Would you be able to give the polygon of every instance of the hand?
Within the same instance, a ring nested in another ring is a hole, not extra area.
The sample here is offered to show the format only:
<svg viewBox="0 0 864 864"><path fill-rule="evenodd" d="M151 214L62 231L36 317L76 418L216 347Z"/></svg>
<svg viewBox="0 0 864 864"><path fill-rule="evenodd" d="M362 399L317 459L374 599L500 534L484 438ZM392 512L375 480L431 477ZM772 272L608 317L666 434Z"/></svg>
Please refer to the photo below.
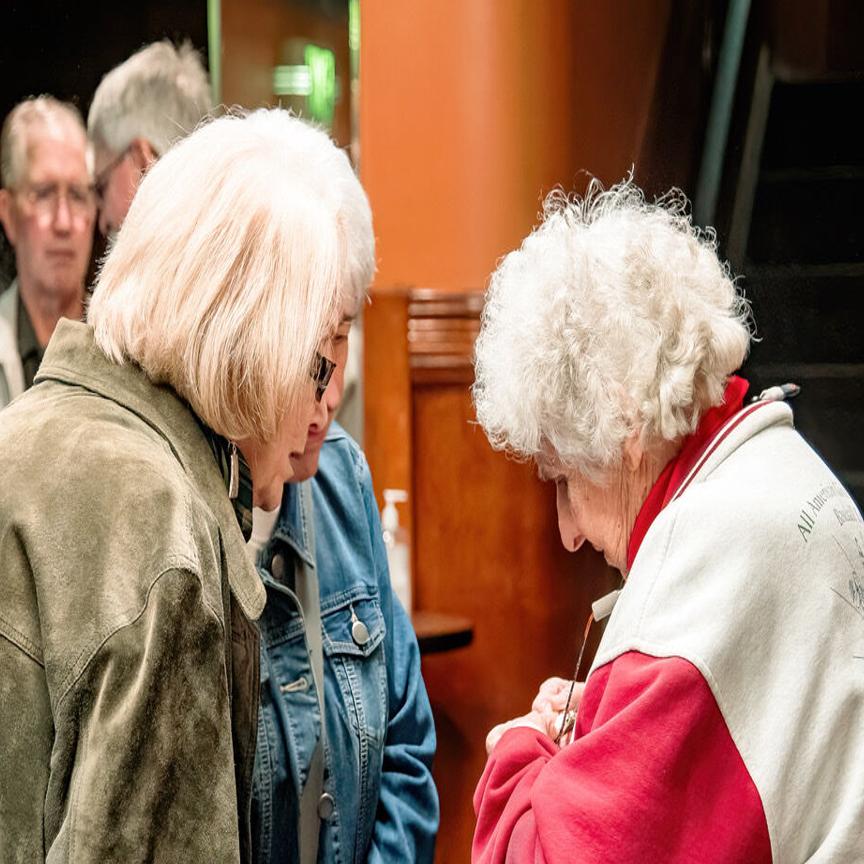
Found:
<svg viewBox="0 0 864 864"><path fill-rule="evenodd" d="M584 681L575 683L570 679L552 677L542 683L532 705L532 710L541 713L547 708L559 713L567 710L577 710L585 687ZM569 695L569 706L567 703Z"/></svg>
<svg viewBox="0 0 864 864"><path fill-rule="evenodd" d="M562 727L563 713L567 707L568 694L570 695L569 710L576 711L586 684L580 683L573 684L572 680L559 678L550 678L543 682L533 702L529 713L494 727L487 736L486 743L487 754L491 752L505 732L509 729L524 726L538 730L554 741L558 736ZM571 684L573 689L571 694Z"/></svg>
<svg viewBox="0 0 864 864"><path fill-rule="evenodd" d="M533 728L544 734L548 734L547 728L546 716L535 711L528 714L497 725L488 734L486 740L486 746L487 754L491 754L491 752L505 732L510 729L522 726Z"/></svg>

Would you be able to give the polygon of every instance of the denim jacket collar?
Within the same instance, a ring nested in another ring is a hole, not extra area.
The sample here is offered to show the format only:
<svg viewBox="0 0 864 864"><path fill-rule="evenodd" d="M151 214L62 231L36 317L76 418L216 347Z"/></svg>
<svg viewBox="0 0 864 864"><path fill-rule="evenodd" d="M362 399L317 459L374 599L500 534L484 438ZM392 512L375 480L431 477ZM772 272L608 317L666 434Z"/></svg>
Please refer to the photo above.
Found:
<svg viewBox="0 0 864 864"><path fill-rule="evenodd" d="M314 567L316 562L312 558L309 548L309 521L313 515L304 513L299 492L299 484L290 483L285 485L282 504L272 536L271 543L275 540L283 542L290 546L297 555L301 557L308 566Z"/></svg>

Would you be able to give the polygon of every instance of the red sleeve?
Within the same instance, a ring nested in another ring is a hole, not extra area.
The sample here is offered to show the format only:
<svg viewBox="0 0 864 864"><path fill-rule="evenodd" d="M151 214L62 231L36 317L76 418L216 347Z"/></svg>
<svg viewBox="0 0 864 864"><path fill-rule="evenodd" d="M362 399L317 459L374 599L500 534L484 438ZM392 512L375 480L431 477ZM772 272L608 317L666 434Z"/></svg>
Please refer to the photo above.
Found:
<svg viewBox="0 0 864 864"><path fill-rule="evenodd" d="M474 864L553 864L614 861L623 864L705 862L709 864L771 862L770 840L760 797L727 728L710 688L696 667L681 658L656 658L630 651L591 674L578 713L576 741L559 751L545 735L525 727L507 731L492 752L473 799L477 820L472 856Z"/></svg>

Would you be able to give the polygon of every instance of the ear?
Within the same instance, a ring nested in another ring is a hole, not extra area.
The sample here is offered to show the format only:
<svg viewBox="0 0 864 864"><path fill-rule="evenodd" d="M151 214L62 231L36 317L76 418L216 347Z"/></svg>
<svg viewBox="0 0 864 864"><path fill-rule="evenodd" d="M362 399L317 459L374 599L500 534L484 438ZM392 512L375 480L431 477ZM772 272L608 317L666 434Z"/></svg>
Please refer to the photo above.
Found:
<svg viewBox="0 0 864 864"><path fill-rule="evenodd" d="M145 173L157 159L158 155L155 149L149 141L143 138L135 138L130 145L130 152L134 163L141 173Z"/></svg>
<svg viewBox="0 0 864 864"><path fill-rule="evenodd" d="M623 451L623 460L625 465L631 472L635 472L640 466L645 456L645 449L641 437L637 431L632 431L627 437L624 442Z"/></svg>
<svg viewBox="0 0 864 864"><path fill-rule="evenodd" d="M11 211L12 205L12 197L10 191L4 188L0 188L0 221L6 234L8 240L11 246L15 246L17 238L14 221Z"/></svg>

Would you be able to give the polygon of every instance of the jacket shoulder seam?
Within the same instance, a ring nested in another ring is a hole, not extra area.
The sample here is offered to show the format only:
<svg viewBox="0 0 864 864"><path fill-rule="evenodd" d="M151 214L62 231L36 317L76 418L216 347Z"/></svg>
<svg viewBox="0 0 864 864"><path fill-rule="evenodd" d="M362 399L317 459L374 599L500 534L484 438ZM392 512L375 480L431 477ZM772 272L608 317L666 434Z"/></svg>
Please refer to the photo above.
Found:
<svg viewBox="0 0 864 864"><path fill-rule="evenodd" d="M149 587L141 607L132 617L124 616L124 620L114 623L107 627L101 636L97 638L95 647L88 646L80 652L73 662L69 671L60 684L56 711L86 671L94 659L113 636L122 630L135 624L142 616L148 607L151 596L155 588L167 574L184 572L192 576L202 583L201 577L191 562L179 560L160 571ZM222 617L207 600L203 598L203 605L216 619L220 627L224 629L225 623Z"/></svg>
<svg viewBox="0 0 864 864"><path fill-rule="evenodd" d="M0 616L0 635L5 637L18 649L29 657L40 666L44 668L44 661L42 653L36 645L24 634L2 616Z"/></svg>

